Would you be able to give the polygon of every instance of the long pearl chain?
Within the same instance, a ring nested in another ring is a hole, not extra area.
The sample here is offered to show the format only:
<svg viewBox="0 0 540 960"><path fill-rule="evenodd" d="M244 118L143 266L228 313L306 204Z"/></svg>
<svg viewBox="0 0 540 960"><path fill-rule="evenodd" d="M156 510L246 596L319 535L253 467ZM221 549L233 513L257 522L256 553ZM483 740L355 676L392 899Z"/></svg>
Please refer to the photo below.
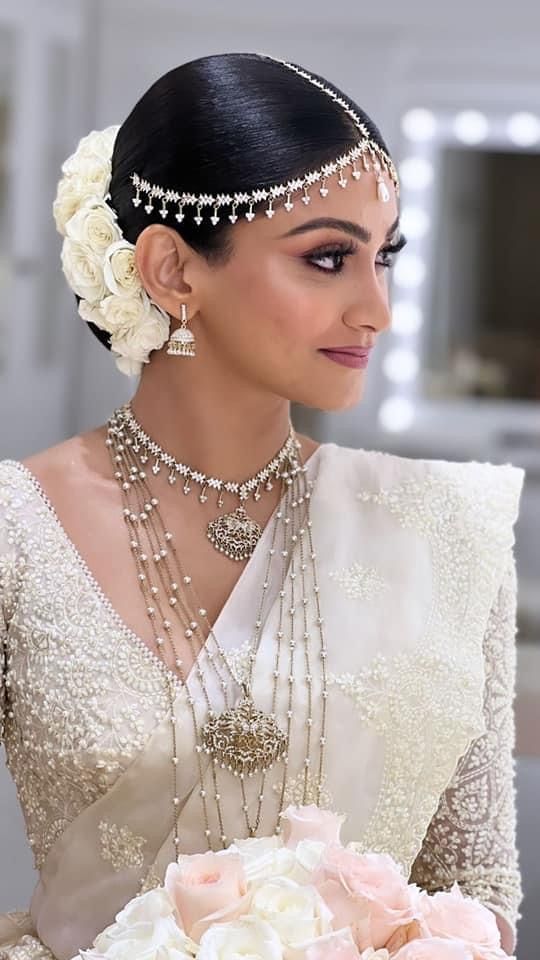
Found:
<svg viewBox="0 0 540 960"><path fill-rule="evenodd" d="M193 672L199 678L210 722L226 715L217 713L210 698L198 654L204 645L208 662L218 679L226 711L235 712L228 699L228 684L222 668L237 686L240 682L214 632L192 582L179 557L172 534L167 529L159 508L159 500L150 490L146 470L125 423L121 408L110 419L106 443L110 451L115 476L122 491L124 516L130 535L130 543L158 654L167 668L165 649L171 648L177 677L184 686L192 718L206 841L213 850L203 756L210 751L204 747L204 726L198 722L195 700L176 641L172 620L177 619L193 655ZM294 698L296 653L299 645L296 633L296 612L302 606L302 643L307 691L307 705L303 802L307 802L310 783L312 732L314 723L312 698L313 670L308 613L306 545L313 578L313 593L319 638L319 658L322 677L321 731L319 737L315 800L320 803L323 778L327 706L326 646L324 639L310 517L311 482L305 477L307 467L302 465L295 454L288 459L278 477L282 484L282 496L274 516L271 541L248 661L247 677L242 685L245 693L251 691L254 669L260 642L272 566L279 551L282 559L279 598L279 621L276 633L276 652L272 674L271 713L255 712L255 719L263 716L277 725L277 700L282 652L288 648L287 671L288 695L284 738L288 748L280 758L283 767L275 832L280 830L280 814L285 803L292 721L297 715ZM247 834L254 837L260 824L267 775L271 765L238 774ZM175 702L176 685L174 672L167 669L165 673L172 735L173 839L176 860L180 856L178 760ZM217 770L228 768L226 763L211 755L210 769L221 844L227 847L228 839L223 818ZM245 780L259 773L256 814L250 818ZM208 640L200 642L202 622L208 627ZM288 614L289 630L283 625ZM217 651L208 648L211 639ZM294 438L295 450L300 448L299 442Z"/></svg>

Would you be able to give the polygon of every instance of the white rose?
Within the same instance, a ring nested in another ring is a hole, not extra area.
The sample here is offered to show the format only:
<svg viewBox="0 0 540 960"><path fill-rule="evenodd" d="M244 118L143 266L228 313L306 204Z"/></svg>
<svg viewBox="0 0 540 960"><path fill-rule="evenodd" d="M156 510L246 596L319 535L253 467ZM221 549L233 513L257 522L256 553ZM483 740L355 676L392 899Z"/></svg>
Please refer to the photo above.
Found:
<svg viewBox="0 0 540 960"><path fill-rule="evenodd" d="M72 218L83 202L89 198L88 193L88 184L80 178L74 177L72 178L66 178L58 182L57 194L53 204L53 214L58 232L65 236L67 222Z"/></svg>
<svg viewBox="0 0 540 960"><path fill-rule="evenodd" d="M114 353L113 351L117 368L123 373L128 376L138 376L142 373L143 363L140 361L131 359Z"/></svg>
<svg viewBox="0 0 540 960"><path fill-rule="evenodd" d="M102 201L106 195L111 181L111 159L118 126L112 126L102 131L93 131L81 140L76 150L62 165L63 177L59 180L56 197L53 206L53 213L58 231L65 235L67 223L85 201L92 197Z"/></svg>
<svg viewBox="0 0 540 960"><path fill-rule="evenodd" d="M94 303L102 299L106 292L102 266L99 258L85 247L67 236L62 243L61 260L64 274L71 289L80 297Z"/></svg>
<svg viewBox="0 0 540 960"><path fill-rule="evenodd" d="M282 960L283 956L282 946L278 936L271 926L257 917L245 916L236 921L212 926L202 935L197 960L237 960L241 956L253 957L259 960Z"/></svg>
<svg viewBox="0 0 540 960"><path fill-rule="evenodd" d="M251 906L251 912L271 925L278 934L285 947L298 942L314 939L332 930L331 922L333 915L316 889L309 885L302 885L287 877L277 877L265 882L254 891Z"/></svg>
<svg viewBox="0 0 540 960"><path fill-rule="evenodd" d="M145 362L150 352L161 348L167 339L170 326L170 320L167 314L158 306L152 303L146 292L142 289L136 297L121 297L113 295L104 298L99 306L102 316L102 327L111 334L111 348L121 355Z"/></svg>
<svg viewBox="0 0 540 960"><path fill-rule="evenodd" d="M279 837L248 838L235 841L228 849L239 852L243 859L245 874L249 885L273 877L295 875L297 866L295 851L284 848Z"/></svg>
<svg viewBox="0 0 540 960"><path fill-rule="evenodd" d="M298 841L298 843L294 851L297 865L297 869L292 876L300 882L307 882L319 863L326 845L323 841L308 839Z"/></svg>
<svg viewBox="0 0 540 960"><path fill-rule="evenodd" d="M93 948L84 952L88 959L97 956L111 960L154 960L160 950L165 951L169 960L192 960L197 950L197 945L181 930L175 919L173 905L163 888L156 888L143 895L134 898L115 917L116 922L110 925L94 939Z"/></svg>
<svg viewBox="0 0 540 960"><path fill-rule="evenodd" d="M102 200L92 197L82 203L80 207L66 224L66 233L68 237L86 247L101 259L109 247L115 242L119 241L122 235L116 221L115 215L111 208Z"/></svg>
<svg viewBox="0 0 540 960"><path fill-rule="evenodd" d="M111 168L110 159L106 160L91 156L80 158L77 169L76 178L83 182L87 196L95 195L101 198L105 196L108 190L111 178Z"/></svg>
<svg viewBox="0 0 540 960"><path fill-rule="evenodd" d="M130 296L139 291L141 283L135 260L135 246L124 239L118 239L109 246L105 253L103 270L105 281L109 290L118 296Z"/></svg>
<svg viewBox="0 0 540 960"><path fill-rule="evenodd" d="M289 947L286 951L286 960L325 960L329 957L341 960L390 960L388 951L378 951L368 955L367 951L360 956L349 927L345 927L328 933L320 937L297 944L293 947Z"/></svg>
<svg viewBox="0 0 540 960"><path fill-rule="evenodd" d="M240 854L245 865L268 851L279 849L282 845L280 838L276 835L271 836L255 837L237 839L226 849L233 850ZM218 851L219 855L223 851Z"/></svg>
<svg viewBox="0 0 540 960"><path fill-rule="evenodd" d="M78 305L78 313L85 322L91 322L103 329L102 324L102 316L99 305L92 304L82 298Z"/></svg>
<svg viewBox="0 0 540 960"><path fill-rule="evenodd" d="M90 159L100 161L104 165L109 164L112 156L115 139L120 125L112 125L100 131L95 129L81 139L75 151L64 162L61 168L63 173L69 176L78 175L82 162Z"/></svg>

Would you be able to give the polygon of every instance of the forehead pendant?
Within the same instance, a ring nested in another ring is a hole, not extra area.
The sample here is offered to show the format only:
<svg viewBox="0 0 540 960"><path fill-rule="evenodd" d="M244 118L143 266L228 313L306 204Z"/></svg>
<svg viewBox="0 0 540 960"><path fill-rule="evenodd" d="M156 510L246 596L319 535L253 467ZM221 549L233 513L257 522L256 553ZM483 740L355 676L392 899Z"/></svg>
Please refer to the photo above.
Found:
<svg viewBox="0 0 540 960"><path fill-rule="evenodd" d="M337 174L337 184L344 189L347 185L350 177L358 181L365 171L374 175L378 200L386 204L392 195L385 180L386 174L399 197L399 182L395 166L386 151L372 138L367 127L347 101L322 82L304 70L284 60L270 57L307 80L340 105L353 121L360 134L358 141L345 153L313 170L286 182L247 191L220 194L179 192L151 182L136 171L130 176L135 192L131 202L137 207L144 203L145 213L152 214L158 202L159 214L165 222L173 208L176 221L181 224L186 218L186 208L193 210L192 221L199 226L207 218L214 227L225 218L234 225L241 215L247 222L252 222L256 215L254 206L265 203L264 212L269 219L275 215L276 205L281 203L286 212L290 213L298 202L308 205L311 200L310 190L315 186L323 199L329 195L329 181Z"/></svg>

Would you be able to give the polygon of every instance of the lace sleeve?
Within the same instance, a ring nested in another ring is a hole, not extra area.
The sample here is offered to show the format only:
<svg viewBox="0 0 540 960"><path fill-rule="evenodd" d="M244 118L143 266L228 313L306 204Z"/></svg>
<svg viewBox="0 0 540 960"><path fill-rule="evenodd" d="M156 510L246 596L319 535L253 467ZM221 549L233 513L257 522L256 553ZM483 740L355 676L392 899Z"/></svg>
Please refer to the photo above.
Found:
<svg viewBox="0 0 540 960"><path fill-rule="evenodd" d="M4 722L6 706L6 688L5 683L6 661L6 631L5 622L2 615L0 617L0 746L3 742L4 738Z"/></svg>
<svg viewBox="0 0 540 960"><path fill-rule="evenodd" d="M412 867L410 881L431 892L450 888L456 880L465 895L477 898L498 915L509 929L510 949L515 950L517 924L522 896L521 880L516 843L516 819L513 751L515 740L515 729L513 703L515 686L516 656L515 637L516 629L517 582L514 554L511 550L501 585L490 613L484 637L485 678L484 701L485 733L473 742L460 760L427 831L422 847Z"/></svg>
<svg viewBox="0 0 540 960"><path fill-rule="evenodd" d="M7 626L4 608L4 597L5 591L4 586L5 576L3 569L6 565L6 558L0 555L0 746L3 742L4 738L4 725L7 707L7 682L6 678L7 668Z"/></svg>
<svg viewBox="0 0 540 960"><path fill-rule="evenodd" d="M9 507L9 501L5 492L2 475L2 463L0 463L0 744L4 742L5 726L8 715L8 694L9 680L7 675L8 671L8 625L16 602L18 575L18 570L22 569L23 561L16 559L17 554Z"/></svg>

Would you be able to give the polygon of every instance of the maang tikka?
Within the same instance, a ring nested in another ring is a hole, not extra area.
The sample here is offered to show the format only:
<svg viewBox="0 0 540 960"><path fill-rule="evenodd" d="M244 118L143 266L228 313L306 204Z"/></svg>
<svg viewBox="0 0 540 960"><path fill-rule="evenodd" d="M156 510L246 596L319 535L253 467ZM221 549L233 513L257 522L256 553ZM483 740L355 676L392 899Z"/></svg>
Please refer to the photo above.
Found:
<svg viewBox="0 0 540 960"><path fill-rule="evenodd" d="M195 339L192 331L188 329L187 324L188 319L187 312L187 307L185 303L181 303L181 326L174 331L170 337L167 346L167 354L172 356L195 357Z"/></svg>
<svg viewBox="0 0 540 960"><path fill-rule="evenodd" d="M329 194L329 184L333 175L338 175L337 183L344 189L351 179L358 181L364 172L373 173L376 186L376 196L383 204L390 201L391 193L384 179L384 173L391 179L397 197L399 193L399 179L395 165L385 149L375 140L368 127L348 102L325 83L301 68L287 61L264 55L302 77L340 105L353 122L360 135L354 145L342 155L287 181L263 187L255 186L252 190L212 194L207 192L196 194L188 190L178 191L150 181L135 171L129 175L136 192L131 201L136 208L143 205L142 209L149 215L156 209L165 221L176 205L175 219L179 224L185 221L189 208L196 208L192 220L198 227L207 221L214 226L227 220L234 225L243 214L238 210L247 207L242 216L250 223L257 216L254 207L259 208L263 201L268 202L264 212L269 219L273 217L280 202L287 213L292 213L297 199L307 206L311 201L310 191L317 183L320 196L324 198ZM230 209L224 219L220 214ZM208 211L205 219L204 211Z"/></svg>

